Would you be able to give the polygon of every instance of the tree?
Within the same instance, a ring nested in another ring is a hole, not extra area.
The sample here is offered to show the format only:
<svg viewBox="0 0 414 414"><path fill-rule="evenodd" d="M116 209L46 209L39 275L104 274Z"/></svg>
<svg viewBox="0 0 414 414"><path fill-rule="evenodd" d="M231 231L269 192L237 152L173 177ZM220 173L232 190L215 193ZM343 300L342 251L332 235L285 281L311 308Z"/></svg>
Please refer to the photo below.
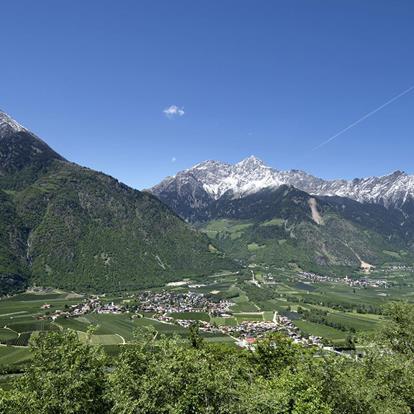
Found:
<svg viewBox="0 0 414 414"><path fill-rule="evenodd" d="M134 343L123 346L120 356L108 361L101 347L91 344L93 329L88 333L89 341L82 343L74 331L64 331L38 335L31 343L32 363L9 391L0 390L0 412L34 414L278 414L410 414L414 412L414 359L412 353L412 305L396 304L388 309L390 321L373 342L366 344L364 358L356 359L347 356L327 355L321 351L305 348L280 333L275 333L257 342L255 351L240 350L217 344L202 343L196 326L192 327L190 341L178 337L168 338L159 334L150 328L137 331Z"/></svg>
<svg viewBox="0 0 414 414"><path fill-rule="evenodd" d="M351 335L347 335L345 339L345 348L352 350L355 350L355 338Z"/></svg>
<svg viewBox="0 0 414 414"><path fill-rule="evenodd" d="M189 328L189 339L191 344L193 348L200 348L203 342L203 339L200 334L199 329L199 322L197 321L193 323L192 323Z"/></svg>
<svg viewBox="0 0 414 414"><path fill-rule="evenodd" d="M379 333L377 340L380 344L394 352L405 355L409 357L414 357L414 305L400 302L389 304L385 310L385 315L388 319Z"/></svg>
<svg viewBox="0 0 414 414"><path fill-rule="evenodd" d="M105 395L107 383L105 375L106 357L101 347L80 342L75 331L69 331L47 333L38 335L31 343L32 361L26 373L16 383L16 394L11 396L10 401L14 400L17 406L27 406L28 412L50 414L78 414L106 413L109 409L109 405Z"/></svg>
<svg viewBox="0 0 414 414"><path fill-rule="evenodd" d="M293 370L297 367L297 365L311 356L312 352L299 345L295 344L289 337L280 333L274 333L268 335L265 339L258 341L255 351L251 353L251 359L259 374L267 378L270 378L281 373L284 369Z"/></svg>
<svg viewBox="0 0 414 414"><path fill-rule="evenodd" d="M125 348L116 362L115 370L110 374L111 396L113 403L113 414L131 414L135 413L156 414L231 413L238 413L240 394L243 389L242 385L252 372L246 361L244 354L236 350L206 345L200 348L189 347L187 341L183 341L178 338L170 338L160 337L155 341L144 346L138 343Z"/></svg>

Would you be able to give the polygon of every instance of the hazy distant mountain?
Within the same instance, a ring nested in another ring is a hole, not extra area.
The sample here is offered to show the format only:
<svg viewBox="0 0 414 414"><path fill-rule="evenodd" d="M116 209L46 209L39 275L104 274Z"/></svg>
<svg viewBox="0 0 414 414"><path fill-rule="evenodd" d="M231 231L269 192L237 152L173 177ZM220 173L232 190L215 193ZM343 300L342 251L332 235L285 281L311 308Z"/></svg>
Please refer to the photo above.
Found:
<svg viewBox="0 0 414 414"><path fill-rule="evenodd" d="M0 113L0 293L22 288L30 281L39 285L74 289L119 290L155 285L184 276L202 274L224 268L230 268L234 265L225 259L212 247L208 238L188 225L155 197L147 193L134 190L106 175L69 162L54 151L44 142L4 113Z"/></svg>
<svg viewBox="0 0 414 414"><path fill-rule="evenodd" d="M386 176L349 180L325 180L318 178L299 170L281 171L267 166L257 158L252 156L234 165L216 161L205 161L187 170L179 172L176 176L167 178L151 189L153 193L187 220L194 221L209 219L205 214L205 207L223 196L238 198L269 188L275 189L283 185L291 185L310 194L318 195L347 197L360 202L378 203L385 206L398 207L411 206L414 199L414 177L398 171Z"/></svg>

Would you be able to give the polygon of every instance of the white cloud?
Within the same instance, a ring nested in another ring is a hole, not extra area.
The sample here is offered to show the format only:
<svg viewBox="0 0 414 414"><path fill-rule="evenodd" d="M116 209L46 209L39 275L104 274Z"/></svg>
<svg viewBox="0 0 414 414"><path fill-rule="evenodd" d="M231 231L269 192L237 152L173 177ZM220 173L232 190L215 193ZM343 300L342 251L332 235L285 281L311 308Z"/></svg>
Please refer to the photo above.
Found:
<svg viewBox="0 0 414 414"><path fill-rule="evenodd" d="M176 157L173 156L171 160L171 162L174 162L172 163L176 162Z"/></svg>
<svg viewBox="0 0 414 414"><path fill-rule="evenodd" d="M163 110L163 112L167 118L172 119L176 118L177 117L181 117L185 114L183 106L182 108L181 108L175 105L172 105L167 108Z"/></svg>

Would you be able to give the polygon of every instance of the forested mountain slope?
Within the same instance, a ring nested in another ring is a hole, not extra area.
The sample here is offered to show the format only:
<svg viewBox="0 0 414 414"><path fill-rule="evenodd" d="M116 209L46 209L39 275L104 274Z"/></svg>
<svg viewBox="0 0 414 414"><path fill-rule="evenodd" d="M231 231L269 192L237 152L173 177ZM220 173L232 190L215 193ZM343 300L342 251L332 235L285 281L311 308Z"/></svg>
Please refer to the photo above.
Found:
<svg viewBox="0 0 414 414"><path fill-rule="evenodd" d="M79 290L119 290L156 285L185 276L199 275L235 266L212 247L207 237L192 228L152 195L134 190L106 175L68 162L30 132L2 113L0 119L0 254L0 273L3 291L17 289L28 283Z"/></svg>
<svg viewBox="0 0 414 414"><path fill-rule="evenodd" d="M212 219L200 225L218 247L243 263L262 263L282 265L294 263L307 270L322 271L327 268L350 267L357 268L366 263L374 265L397 261L407 263L413 260L410 226L402 225L405 219L403 213L396 209L389 209L379 205L362 204L346 198L316 197L290 186L282 186L277 189L267 189L239 198L234 198L229 195L220 198L210 205L209 214Z"/></svg>
<svg viewBox="0 0 414 414"><path fill-rule="evenodd" d="M183 218L204 229L211 239L230 256L244 264L249 263L283 264L290 263L298 264L305 269L323 271L328 267L358 268L361 264L411 263L413 259L414 231L414 206L410 177L400 173L370 179L347 181L343 180L325 181L300 171L280 171L270 168L254 156L233 165L214 161L206 161L165 180L150 190Z"/></svg>

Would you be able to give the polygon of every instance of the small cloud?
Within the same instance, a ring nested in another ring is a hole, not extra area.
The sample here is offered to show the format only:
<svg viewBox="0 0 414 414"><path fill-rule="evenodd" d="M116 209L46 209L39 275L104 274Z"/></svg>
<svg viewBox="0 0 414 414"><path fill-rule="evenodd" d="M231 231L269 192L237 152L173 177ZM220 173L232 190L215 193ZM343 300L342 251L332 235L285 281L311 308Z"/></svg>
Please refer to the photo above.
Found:
<svg viewBox="0 0 414 414"><path fill-rule="evenodd" d="M175 105L172 105L167 108L163 110L163 112L167 118L172 119L176 118L177 117L182 117L185 113L183 107L181 108Z"/></svg>
<svg viewBox="0 0 414 414"><path fill-rule="evenodd" d="M171 161L172 163L176 162L176 157L172 157Z"/></svg>

